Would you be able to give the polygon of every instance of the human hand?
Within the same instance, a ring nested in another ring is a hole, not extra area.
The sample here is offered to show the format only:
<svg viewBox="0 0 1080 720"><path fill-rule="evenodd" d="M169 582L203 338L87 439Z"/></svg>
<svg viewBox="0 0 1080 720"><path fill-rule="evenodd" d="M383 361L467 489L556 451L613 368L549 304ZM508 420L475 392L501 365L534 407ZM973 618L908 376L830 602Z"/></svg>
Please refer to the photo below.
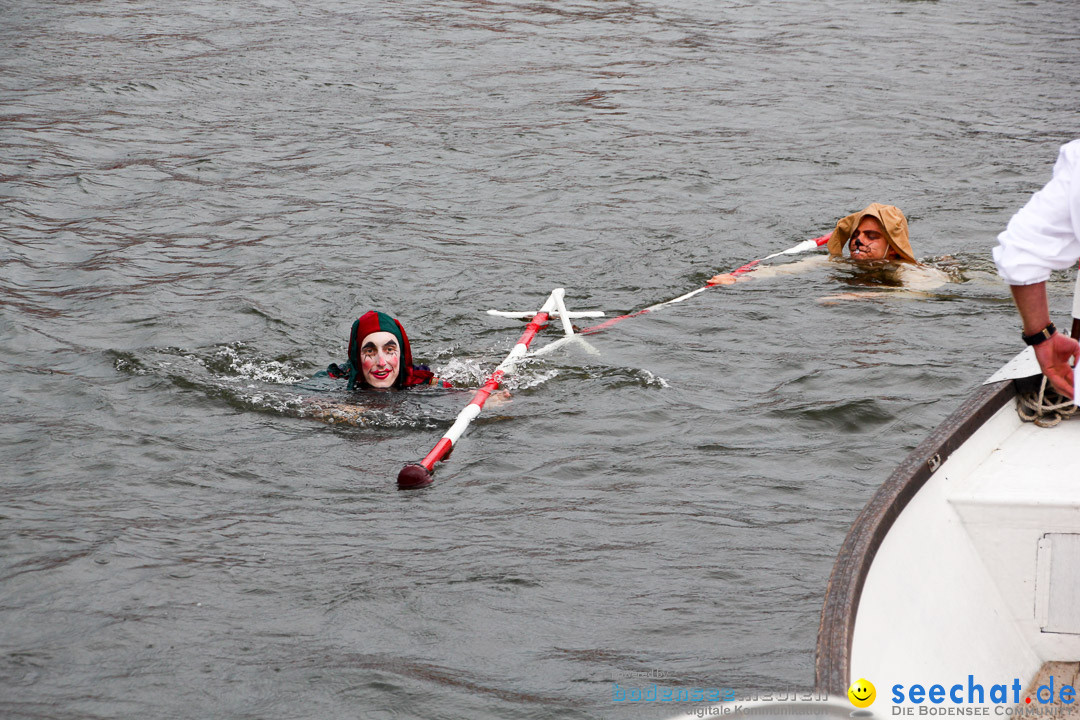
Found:
<svg viewBox="0 0 1080 720"><path fill-rule="evenodd" d="M510 391L505 389L500 389L489 396L485 404L490 407L497 407L508 403L512 398Z"/></svg>
<svg viewBox="0 0 1080 720"><path fill-rule="evenodd" d="M716 275L709 279L706 284L709 286L724 285L729 285L738 281L738 278L734 275L730 273L725 273Z"/></svg>
<svg viewBox="0 0 1080 720"><path fill-rule="evenodd" d="M1043 372L1057 391L1068 398L1074 398L1074 372L1068 361L1071 356L1075 362L1080 356L1080 343L1056 331L1050 338L1034 347L1036 357Z"/></svg>
<svg viewBox="0 0 1080 720"><path fill-rule="evenodd" d="M339 424L358 425L362 424L362 417L368 409L361 405L323 400L309 400L304 403L302 416L314 418L333 424Z"/></svg>
<svg viewBox="0 0 1080 720"><path fill-rule="evenodd" d="M865 300L871 300L880 297L883 293L870 291L857 293L856 292L842 293L824 296L818 299L818 303L824 305L834 305L841 301L847 301L852 300L856 301Z"/></svg>

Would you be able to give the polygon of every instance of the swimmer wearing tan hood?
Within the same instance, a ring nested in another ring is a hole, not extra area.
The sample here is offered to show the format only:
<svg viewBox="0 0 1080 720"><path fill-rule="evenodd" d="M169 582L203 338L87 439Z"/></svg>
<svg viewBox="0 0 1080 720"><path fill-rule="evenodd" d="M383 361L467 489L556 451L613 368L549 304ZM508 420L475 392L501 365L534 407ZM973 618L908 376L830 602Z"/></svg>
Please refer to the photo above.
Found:
<svg viewBox="0 0 1080 720"><path fill-rule="evenodd" d="M929 290L944 284L949 279L938 270L924 266L915 259L909 238L907 218L898 207L873 202L861 211L846 216L838 221L828 240L829 259L842 258L846 246L850 261L863 266L893 269L898 284L908 290ZM826 262L824 256L816 256L805 260L764 267L740 276L725 274L716 275L708 281L708 285L725 285L755 277L760 279L803 272ZM853 299L855 294L846 294L822 299Z"/></svg>
<svg viewBox="0 0 1080 720"><path fill-rule="evenodd" d="M839 220L827 243L830 256L842 256L844 246L848 247L850 258L856 262L897 261L918 264L913 254L909 239L907 219L901 210L895 206L873 203L860 212L849 215Z"/></svg>

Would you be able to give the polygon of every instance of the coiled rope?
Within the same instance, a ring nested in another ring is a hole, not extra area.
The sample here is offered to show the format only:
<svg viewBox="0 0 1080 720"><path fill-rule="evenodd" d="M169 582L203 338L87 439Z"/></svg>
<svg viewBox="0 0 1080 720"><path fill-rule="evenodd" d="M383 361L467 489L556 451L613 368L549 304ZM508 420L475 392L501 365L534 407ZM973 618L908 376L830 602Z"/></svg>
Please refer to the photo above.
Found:
<svg viewBox="0 0 1080 720"><path fill-rule="evenodd" d="M1044 375L1038 391L1019 393L1017 400L1017 411L1020 418L1026 422L1034 422L1037 426L1047 428L1055 426L1063 420L1076 414L1079 408L1073 403L1072 399L1065 397L1052 388L1048 383L1048 379Z"/></svg>

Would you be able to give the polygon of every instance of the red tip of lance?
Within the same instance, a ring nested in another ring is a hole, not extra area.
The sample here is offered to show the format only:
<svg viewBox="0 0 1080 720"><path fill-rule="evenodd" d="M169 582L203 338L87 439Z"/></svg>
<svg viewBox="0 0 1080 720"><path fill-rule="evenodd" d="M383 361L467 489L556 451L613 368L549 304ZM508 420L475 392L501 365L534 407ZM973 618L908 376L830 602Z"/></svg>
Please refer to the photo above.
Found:
<svg viewBox="0 0 1080 720"><path fill-rule="evenodd" d="M433 482L433 477L430 471L419 464L409 464L404 466L398 475L397 481L399 489L413 489L425 487Z"/></svg>

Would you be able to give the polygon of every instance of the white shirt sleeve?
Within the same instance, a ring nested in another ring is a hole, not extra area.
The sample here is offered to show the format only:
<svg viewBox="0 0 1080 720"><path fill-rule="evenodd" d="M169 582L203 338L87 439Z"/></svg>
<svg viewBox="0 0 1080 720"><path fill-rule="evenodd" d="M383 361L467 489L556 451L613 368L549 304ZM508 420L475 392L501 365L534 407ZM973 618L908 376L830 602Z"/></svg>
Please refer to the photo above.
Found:
<svg viewBox="0 0 1080 720"><path fill-rule="evenodd" d="M1062 146L1050 182L1031 197L1027 204L1012 217L1006 228L998 237L998 246L993 249L993 256L1000 275L1009 285L1029 285L1047 280L1051 271L1066 268L1080 260L1080 139Z"/></svg>

